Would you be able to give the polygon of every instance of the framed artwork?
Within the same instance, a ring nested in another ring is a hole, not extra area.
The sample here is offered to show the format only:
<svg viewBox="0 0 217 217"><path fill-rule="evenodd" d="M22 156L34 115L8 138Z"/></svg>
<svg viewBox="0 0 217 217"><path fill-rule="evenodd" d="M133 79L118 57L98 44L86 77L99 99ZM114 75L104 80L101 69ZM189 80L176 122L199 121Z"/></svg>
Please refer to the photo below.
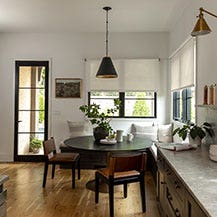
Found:
<svg viewBox="0 0 217 217"><path fill-rule="evenodd" d="M55 90L56 98L81 98L81 96L82 80L78 78L56 78L55 81Z"/></svg>

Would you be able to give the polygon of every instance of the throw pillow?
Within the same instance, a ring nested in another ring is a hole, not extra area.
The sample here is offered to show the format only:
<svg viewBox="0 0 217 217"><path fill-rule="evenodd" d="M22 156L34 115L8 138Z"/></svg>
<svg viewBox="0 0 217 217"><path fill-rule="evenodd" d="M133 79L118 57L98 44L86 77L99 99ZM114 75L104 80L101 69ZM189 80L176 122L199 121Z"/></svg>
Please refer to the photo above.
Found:
<svg viewBox="0 0 217 217"><path fill-rule="evenodd" d="M90 132L90 127L89 123L85 122L75 122L67 120L67 121L69 128L70 133L70 137L74 137L83 136L92 135L92 132Z"/></svg>
<svg viewBox="0 0 217 217"><path fill-rule="evenodd" d="M160 125L158 128L158 141L164 143L169 143L173 142L172 131L173 127L172 124L169 124L165 125Z"/></svg>

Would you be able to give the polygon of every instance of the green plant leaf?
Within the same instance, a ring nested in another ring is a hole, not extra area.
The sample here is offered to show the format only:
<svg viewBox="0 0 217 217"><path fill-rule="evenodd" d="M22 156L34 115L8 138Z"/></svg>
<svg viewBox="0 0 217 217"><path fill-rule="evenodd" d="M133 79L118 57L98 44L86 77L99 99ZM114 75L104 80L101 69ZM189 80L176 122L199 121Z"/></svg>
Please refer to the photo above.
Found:
<svg viewBox="0 0 217 217"><path fill-rule="evenodd" d="M180 129L179 127L174 130L172 135L174 136Z"/></svg>
<svg viewBox="0 0 217 217"><path fill-rule="evenodd" d="M184 141L186 139L187 135L187 131L182 131L181 137Z"/></svg>

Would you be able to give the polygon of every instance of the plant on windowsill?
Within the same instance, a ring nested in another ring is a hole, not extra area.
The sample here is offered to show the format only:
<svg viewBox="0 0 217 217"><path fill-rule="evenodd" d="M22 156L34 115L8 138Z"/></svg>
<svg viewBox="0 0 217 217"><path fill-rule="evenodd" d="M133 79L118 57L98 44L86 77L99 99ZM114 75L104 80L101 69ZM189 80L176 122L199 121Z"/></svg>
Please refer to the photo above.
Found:
<svg viewBox="0 0 217 217"><path fill-rule="evenodd" d="M191 144L195 144L200 145L203 138L207 135L211 136L209 137L214 137L215 135L213 128L212 130L212 125L206 122L205 122L200 126L197 125L193 123L187 122L187 123L183 125L183 127L179 128L181 127L176 128L173 132L173 135L178 134L179 137L182 138L183 142L189 135L189 143Z"/></svg>
<svg viewBox="0 0 217 217"><path fill-rule="evenodd" d="M34 137L31 137L30 140L30 146L29 147L31 152L35 153L39 153L40 148L42 148L42 141Z"/></svg>
<svg viewBox="0 0 217 217"><path fill-rule="evenodd" d="M106 112L100 112L100 105L95 104L95 103L88 105L83 105L79 107L79 108L89 120L93 126L95 126L94 130L93 134L94 132L95 141L98 142L102 139L105 139L106 137L107 136L113 132L113 130L110 124L111 118L119 110L121 102L119 99L114 99L114 108L108 109L107 108Z"/></svg>

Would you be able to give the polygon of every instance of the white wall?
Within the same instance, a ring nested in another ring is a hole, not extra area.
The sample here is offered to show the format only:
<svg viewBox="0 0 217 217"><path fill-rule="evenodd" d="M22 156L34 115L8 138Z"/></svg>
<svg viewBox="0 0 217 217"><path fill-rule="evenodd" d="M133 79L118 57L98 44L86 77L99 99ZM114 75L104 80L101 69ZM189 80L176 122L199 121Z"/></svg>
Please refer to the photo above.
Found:
<svg viewBox="0 0 217 217"><path fill-rule="evenodd" d="M217 23L217 19L204 13L204 17L208 24L212 30L211 34L198 37L197 46L198 49L197 52L197 100L198 105L203 103L203 87L206 85L210 85L217 82ZM170 56L190 35L191 31L192 31L197 19L196 17L199 13L199 8L202 7L207 10L217 14L217 1L209 1L199 0L195 1L191 0L188 6L182 15L174 26L171 30L170 35L170 46L169 50ZM203 108L197 108L197 120L199 124L205 121L208 121L217 125L217 111Z"/></svg>
<svg viewBox="0 0 217 217"><path fill-rule="evenodd" d="M62 34L42 34L8 33L0 33L0 97L1 101L0 106L0 161L13 161L14 133L14 90L15 60L50 60L50 76L51 80L50 87L50 101L49 105L50 109L50 134L56 137L57 143L68 137L69 133L66 120L80 121L84 117L78 108L81 104L84 104L86 95L85 90L85 81L83 81L83 95L81 99L56 99L54 95L54 79L63 77L68 78L80 78L84 79L84 72L85 68L84 61L85 58L101 58L104 54L104 34L98 33ZM168 123L169 117L167 110L166 96L167 92L167 60L164 59L168 57L168 33L114 33L110 35L110 55L114 58L162 58L161 63L161 69L162 81L159 95L158 108L159 115L157 120L150 120L151 122ZM128 130L130 125L134 121L130 119L121 122L116 119L113 123L113 127Z"/></svg>

